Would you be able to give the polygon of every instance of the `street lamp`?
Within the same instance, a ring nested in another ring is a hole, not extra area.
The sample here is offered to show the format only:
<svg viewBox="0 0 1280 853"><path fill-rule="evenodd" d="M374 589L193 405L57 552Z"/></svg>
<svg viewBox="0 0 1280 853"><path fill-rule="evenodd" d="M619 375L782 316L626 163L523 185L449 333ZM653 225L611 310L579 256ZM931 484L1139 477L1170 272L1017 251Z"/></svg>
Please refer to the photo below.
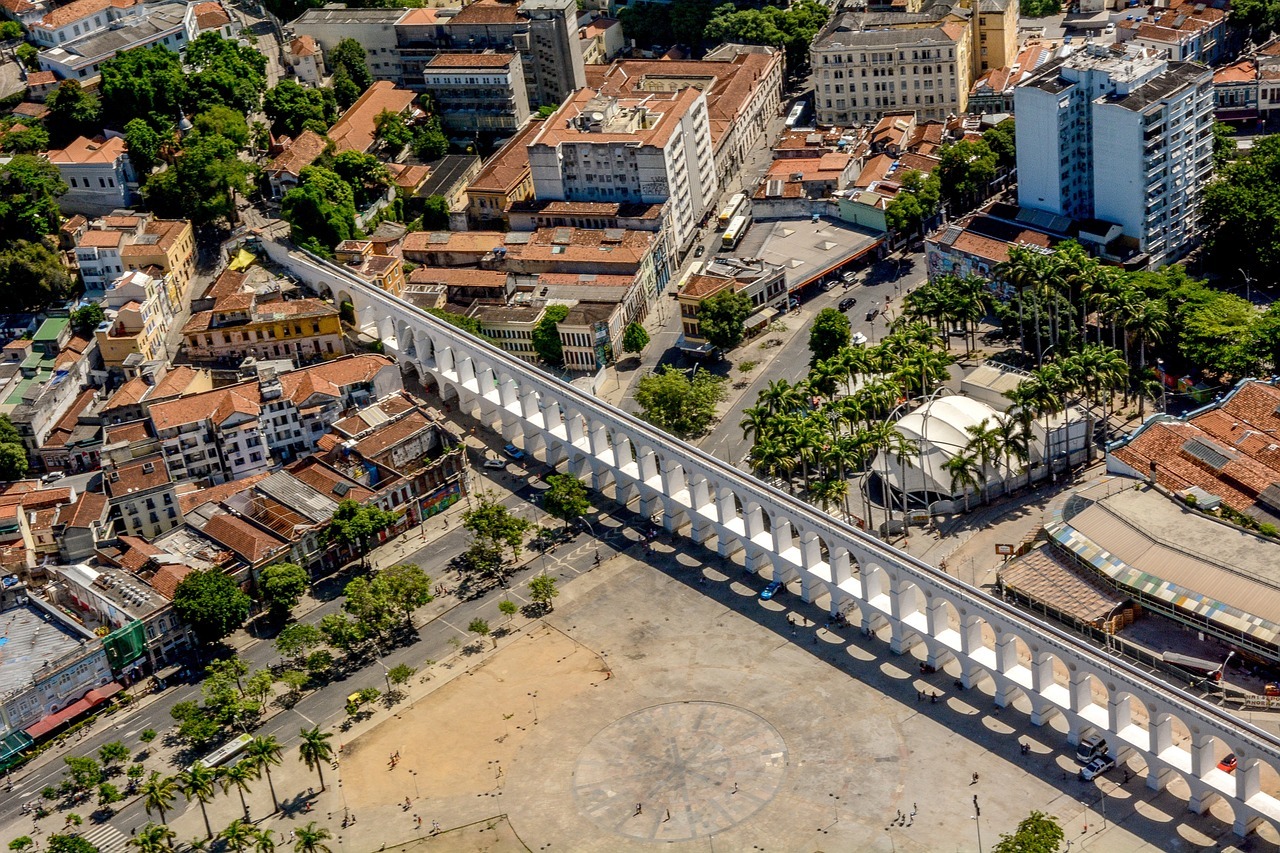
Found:
<svg viewBox="0 0 1280 853"><path fill-rule="evenodd" d="M1157 358L1157 366L1160 376L1161 389L1162 393L1161 400L1161 410L1162 414L1167 413L1167 375L1165 371L1164 362L1163 358Z"/></svg>
<svg viewBox="0 0 1280 853"><path fill-rule="evenodd" d="M983 853L983 847L981 839L980 822L980 809L977 796L975 793L973 799L975 827L976 826L979 853Z"/></svg>
<svg viewBox="0 0 1280 853"><path fill-rule="evenodd" d="M1239 271L1245 279L1246 283L1246 297L1248 301L1252 302L1251 295L1252 280L1248 273L1245 272L1242 268L1238 268Z"/></svg>

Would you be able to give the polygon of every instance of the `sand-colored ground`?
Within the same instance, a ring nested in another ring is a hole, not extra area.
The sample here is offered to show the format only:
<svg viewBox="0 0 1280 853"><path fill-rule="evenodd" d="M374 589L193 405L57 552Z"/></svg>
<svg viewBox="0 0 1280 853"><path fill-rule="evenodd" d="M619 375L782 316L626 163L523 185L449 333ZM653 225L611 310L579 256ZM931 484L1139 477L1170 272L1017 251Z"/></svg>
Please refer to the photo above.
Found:
<svg viewBox="0 0 1280 853"><path fill-rule="evenodd" d="M439 812L442 801L474 802L478 798L500 796L506 770L542 714L550 714L568 700L592 688L606 677L604 663L593 653L553 628L538 627L468 671L344 746L342 775L350 809L366 811L410 797L438 805L422 805L427 812ZM392 770L389 756L398 752L401 758ZM490 803L487 813L501 813L501 807Z"/></svg>

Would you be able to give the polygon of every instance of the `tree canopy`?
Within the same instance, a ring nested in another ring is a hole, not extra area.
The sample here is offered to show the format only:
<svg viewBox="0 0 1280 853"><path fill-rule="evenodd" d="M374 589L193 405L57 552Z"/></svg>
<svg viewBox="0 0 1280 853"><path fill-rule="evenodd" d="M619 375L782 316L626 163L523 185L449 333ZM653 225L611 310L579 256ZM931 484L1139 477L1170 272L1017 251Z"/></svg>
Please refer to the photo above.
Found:
<svg viewBox="0 0 1280 853"><path fill-rule="evenodd" d="M727 395L723 378L698 368L691 379L683 370L665 364L659 372L655 372L641 378L637 385L634 397L640 408L640 417L679 438L690 439L704 434L714 420L716 407Z"/></svg>
<svg viewBox="0 0 1280 853"><path fill-rule="evenodd" d="M787 67L793 71L808 69L810 44L829 16L829 9L814 0L801 0L785 8L777 6L740 9L730 3L717 7L704 32L704 39L712 43L728 42L769 45L785 49Z"/></svg>
<svg viewBox="0 0 1280 853"><path fill-rule="evenodd" d="M373 76L368 67L365 49L359 41L353 38L344 38L325 56L326 66L335 74L341 70L357 88L359 93L363 93L373 83Z"/></svg>
<svg viewBox="0 0 1280 853"><path fill-rule="evenodd" d="M263 102L263 111L272 121L272 131L278 135L283 134L295 137L305 129L309 128L323 136L337 117L337 102L332 90L307 88L290 79L283 79L275 86L266 92Z"/></svg>
<svg viewBox="0 0 1280 853"><path fill-rule="evenodd" d="M731 288L727 288L700 302L698 313L699 328L703 337L715 347L725 350L733 349L740 343L745 335L745 322L751 311L752 305L749 297Z"/></svg>
<svg viewBox="0 0 1280 853"><path fill-rule="evenodd" d="M937 171L942 195L957 209L967 209L986 197L990 183L995 179L1000 159L983 140L962 140L944 145L939 150Z"/></svg>
<svg viewBox="0 0 1280 853"><path fill-rule="evenodd" d="M992 848L992 853L1056 853L1065 839L1065 833L1055 818L1038 811L1032 811L1030 815L1020 822L1014 834L1002 834L997 842Z"/></svg>
<svg viewBox="0 0 1280 853"><path fill-rule="evenodd" d="M200 642L206 644L218 642L240 627L248 616L250 599L229 576L216 568L202 571L193 571L179 583L174 593L173 606L179 617L193 630Z"/></svg>
<svg viewBox="0 0 1280 853"><path fill-rule="evenodd" d="M310 579L306 570L294 563L276 563L262 569L259 580L261 594L263 601L276 616L285 616L298 603L307 589Z"/></svg>
<svg viewBox="0 0 1280 853"><path fill-rule="evenodd" d="M642 324L634 321L627 325L624 331L622 345L624 352L636 354L641 353L648 345L650 341L650 336Z"/></svg>
<svg viewBox="0 0 1280 853"><path fill-rule="evenodd" d="M158 165L163 138L145 119L136 118L129 121L123 129L130 159L140 179L143 183L154 167Z"/></svg>
<svg viewBox="0 0 1280 853"><path fill-rule="evenodd" d="M391 182L390 174L386 166L373 155L353 150L339 152L334 156L330 165L331 170L351 187L356 208L363 209L385 194Z"/></svg>
<svg viewBox="0 0 1280 853"><path fill-rule="evenodd" d="M171 168L152 174L142 188L144 199L157 214L173 218L190 218L197 226L218 221L234 222L236 215L235 193L246 194L249 190L249 176L253 167L239 158L237 142L217 132L202 132L193 130L187 136Z"/></svg>
<svg viewBox="0 0 1280 853"><path fill-rule="evenodd" d="M75 79L62 80L57 89L48 98L45 105L50 109L43 120L49 134L51 143L61 148L79 136L93 137L102 132L103 116L98 98L83 89Z"/></svg>
<svg viewBox="0 0 1280 853"><path fill-rule="evenodd" d="M387 511L375 506L364 506L348 498L340 502L326 530L325 536L328 540L350 547L357 548L362 555L366 554L372 537L393 524L398 517L396 513Z"/></svg>
<svg viewBox="0 0 1280 853"><path fill-rule="evenodd" d="M12 156L7 164L0 164L0 232L10 239L38 237L56 232L60 219L57 198L69 190L57 167L44 158L26 154Z"/></svg>
<svg viewBox="0 0 1280 853"><path fill-rule="evenodd" d="M549 475L546 479L548 487L542 494L542 508L550 515L567 523L573 522L583 517L591 508L586 489L582 482L577 477L567 474Z"/></svg>
<svg viewBox="0 0 1280 853"><path fill-rule="evenodd" d="M532 346L540 358L548 364L559 366L563 364L563 346L560 338L557 324L568 315L568 307L564 305L555 304L547 306L542 317L532 330Z"/></svg>
<svg viewBox="0 0 1280 853"><path fill-rule="evenodd" d="M1231 270L1241 268L1259 282L1277 282L1277 265L1280 261L1280 172L1280 137L1260 137L1253 146L1220 169L1215 177L1205 188L1201 212L1201 223L1210 260L1218 269Z"/></svg>
<svg viewBox="0 0 1280 853"><path fill-rule="evenodd" d="M281 217L290 224L294 242L321 254L330 255L333 247L342 241L354 237L356 233L354 195L350 185L333 171L319 166L309 166L301 170L301 183L287 192L281 202Z"/></svg>
<svg viewBox="0 0 1280 853"><path fill-rule="evenodd" d="M58 255L44 243L19 239L0 249L0 300L10 310L38 310L66 300L75 290L75 283L64 267Z"/></svg>
<svg viewBox="0 0 1280 853"><path fill-rule="evenodd" d="M892 230L901 234L910 234L920 230L924 223L938 211L941 192L939 178L936 170L927 177L916 170L907 170L901 177L899 191L886 207L885 212L886 223Z"/></svg>
<svg viewBox="0 0 1280 853"><path fill-rule="evenodd" d="M811 353L811 366L832 356L848 345L851 337L851 324L847 316L837 309L827 308L821 310L815 319L810 333L809 346Z"/></svg>
<svg viewBox="0 0 1280 853"><path fill-rule="evenodd" d="M120 52L101 64L100 94L103 118L113 126L122 128L133 118L143 118L158 129L171 125L180 117L189 96L188 84L179 55L160 44Z"/></svg>
<svg viewBox="0 0 1280 853"><path fill-rule="evenodd" d="M189 102L203 110L218 104L245 114L256 112L266 88L266 56L256 46L226 39L213 32L205 32L188 45L185 52L185 61L192 69L187 78Z"/></svg>

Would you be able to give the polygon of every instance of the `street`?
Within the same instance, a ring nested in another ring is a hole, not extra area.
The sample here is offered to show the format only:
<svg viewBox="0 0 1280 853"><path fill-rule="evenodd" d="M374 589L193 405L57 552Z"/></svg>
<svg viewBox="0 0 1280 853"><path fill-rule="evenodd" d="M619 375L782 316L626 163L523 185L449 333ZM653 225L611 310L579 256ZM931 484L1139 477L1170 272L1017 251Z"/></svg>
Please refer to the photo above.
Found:
<svg viewBox="0 0 1280 853"><path fill-rule="evenodd" d="M534 556L511 576L508 589L495 589L473 600L445 601L443 611L418 628L416 642L389 650L383 657L353 672L336 672L332 681L266 721L254 734L276 736L288 755L298 741L299 730L317 725L328 731L346 719L347 695L353 690L371 686L383 689L387 670L403 662L422 670L424 661L448 659L455 651L453 641L470 642L476 638L466 628L473 619L482 618L495 625L503 621L497 603L505 596L522 606L531 602L526 592L529 580L544 571L564 584L594 568L597 554L602 562L642 539L642 535L619 516L603 513L592 516L594 535L581 535L548 553ZM95 725L91 733L35 761L32 768L17 771L12 792L0 802L0 821L11 826L10 833L17 833L23 803L39 800L42 788L59 785L65 768L62 755L94 755L103 744L119 739L136 752L139 732L151 727L162 733L149 752L164 754L169 765L159 769L154 756L147 766L172 775L180 771L174 749L163 747L165 733L175 725L169 711L180 702L201 700L200 685L179 685L139 708L127 708ZM435 580L454 586L457 578L447 563L467 547L469 537L459 521L466 504L458 504L445 516L427 520L432 540L418 542L418 532L409 532L370 553L372 563L386 565L404 562L417 562ZM489 478L476 485L478 489L490 488L506 494L498 502L536 523L556 525L539 511L533 500L543 484L539 476L480 469ZM236 655L253 670L279 663L280 656L270 639L242 638ZM125 835L149 821L139 797L125 802L107 823ZM326 615L342 611L343 597L336 595L303 614L297 621L316 624ZM40 829L54 833L61 828L61 813L54 812ZM84 833L101 826L90 823ZM515 491L504 491L514 482ZM87 803L80 811L93 810Z"/></svg>

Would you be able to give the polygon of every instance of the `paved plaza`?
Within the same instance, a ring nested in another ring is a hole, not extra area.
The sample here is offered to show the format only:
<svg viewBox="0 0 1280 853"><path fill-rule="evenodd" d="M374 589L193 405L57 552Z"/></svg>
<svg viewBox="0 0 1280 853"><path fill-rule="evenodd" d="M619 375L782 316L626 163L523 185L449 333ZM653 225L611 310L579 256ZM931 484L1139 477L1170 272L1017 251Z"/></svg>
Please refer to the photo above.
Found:
<svg viewBox="0 0 1280 853"><path fill-rule="evenodd" d="M824 628L822 612L787 594L772 603L758 600L759 582L731 563L658 545L649 565L622 555L564 588L553 613L498 642L432 670L439 687L344 737L341 796L360 821L342 834L341 850L376 850L406 843L405 851L501 850L574 851L679 850L788 851L971 851L988 848L1034 808L1058 816L1075 851L1209 851L1233 844L1228 812L1197 817L1186 811L1185 791L1150 792L1139 768L1117 768L1099 785L1078 782L1062 728L1032 728L1023 710L996 708L986 693L957 691L946 672L920 678L915 657L892 655L883 639ZM341 803L326 793L319 804L341 815ZM1252 836L1249 850L1275 849L1267 839Z"/></svg>

